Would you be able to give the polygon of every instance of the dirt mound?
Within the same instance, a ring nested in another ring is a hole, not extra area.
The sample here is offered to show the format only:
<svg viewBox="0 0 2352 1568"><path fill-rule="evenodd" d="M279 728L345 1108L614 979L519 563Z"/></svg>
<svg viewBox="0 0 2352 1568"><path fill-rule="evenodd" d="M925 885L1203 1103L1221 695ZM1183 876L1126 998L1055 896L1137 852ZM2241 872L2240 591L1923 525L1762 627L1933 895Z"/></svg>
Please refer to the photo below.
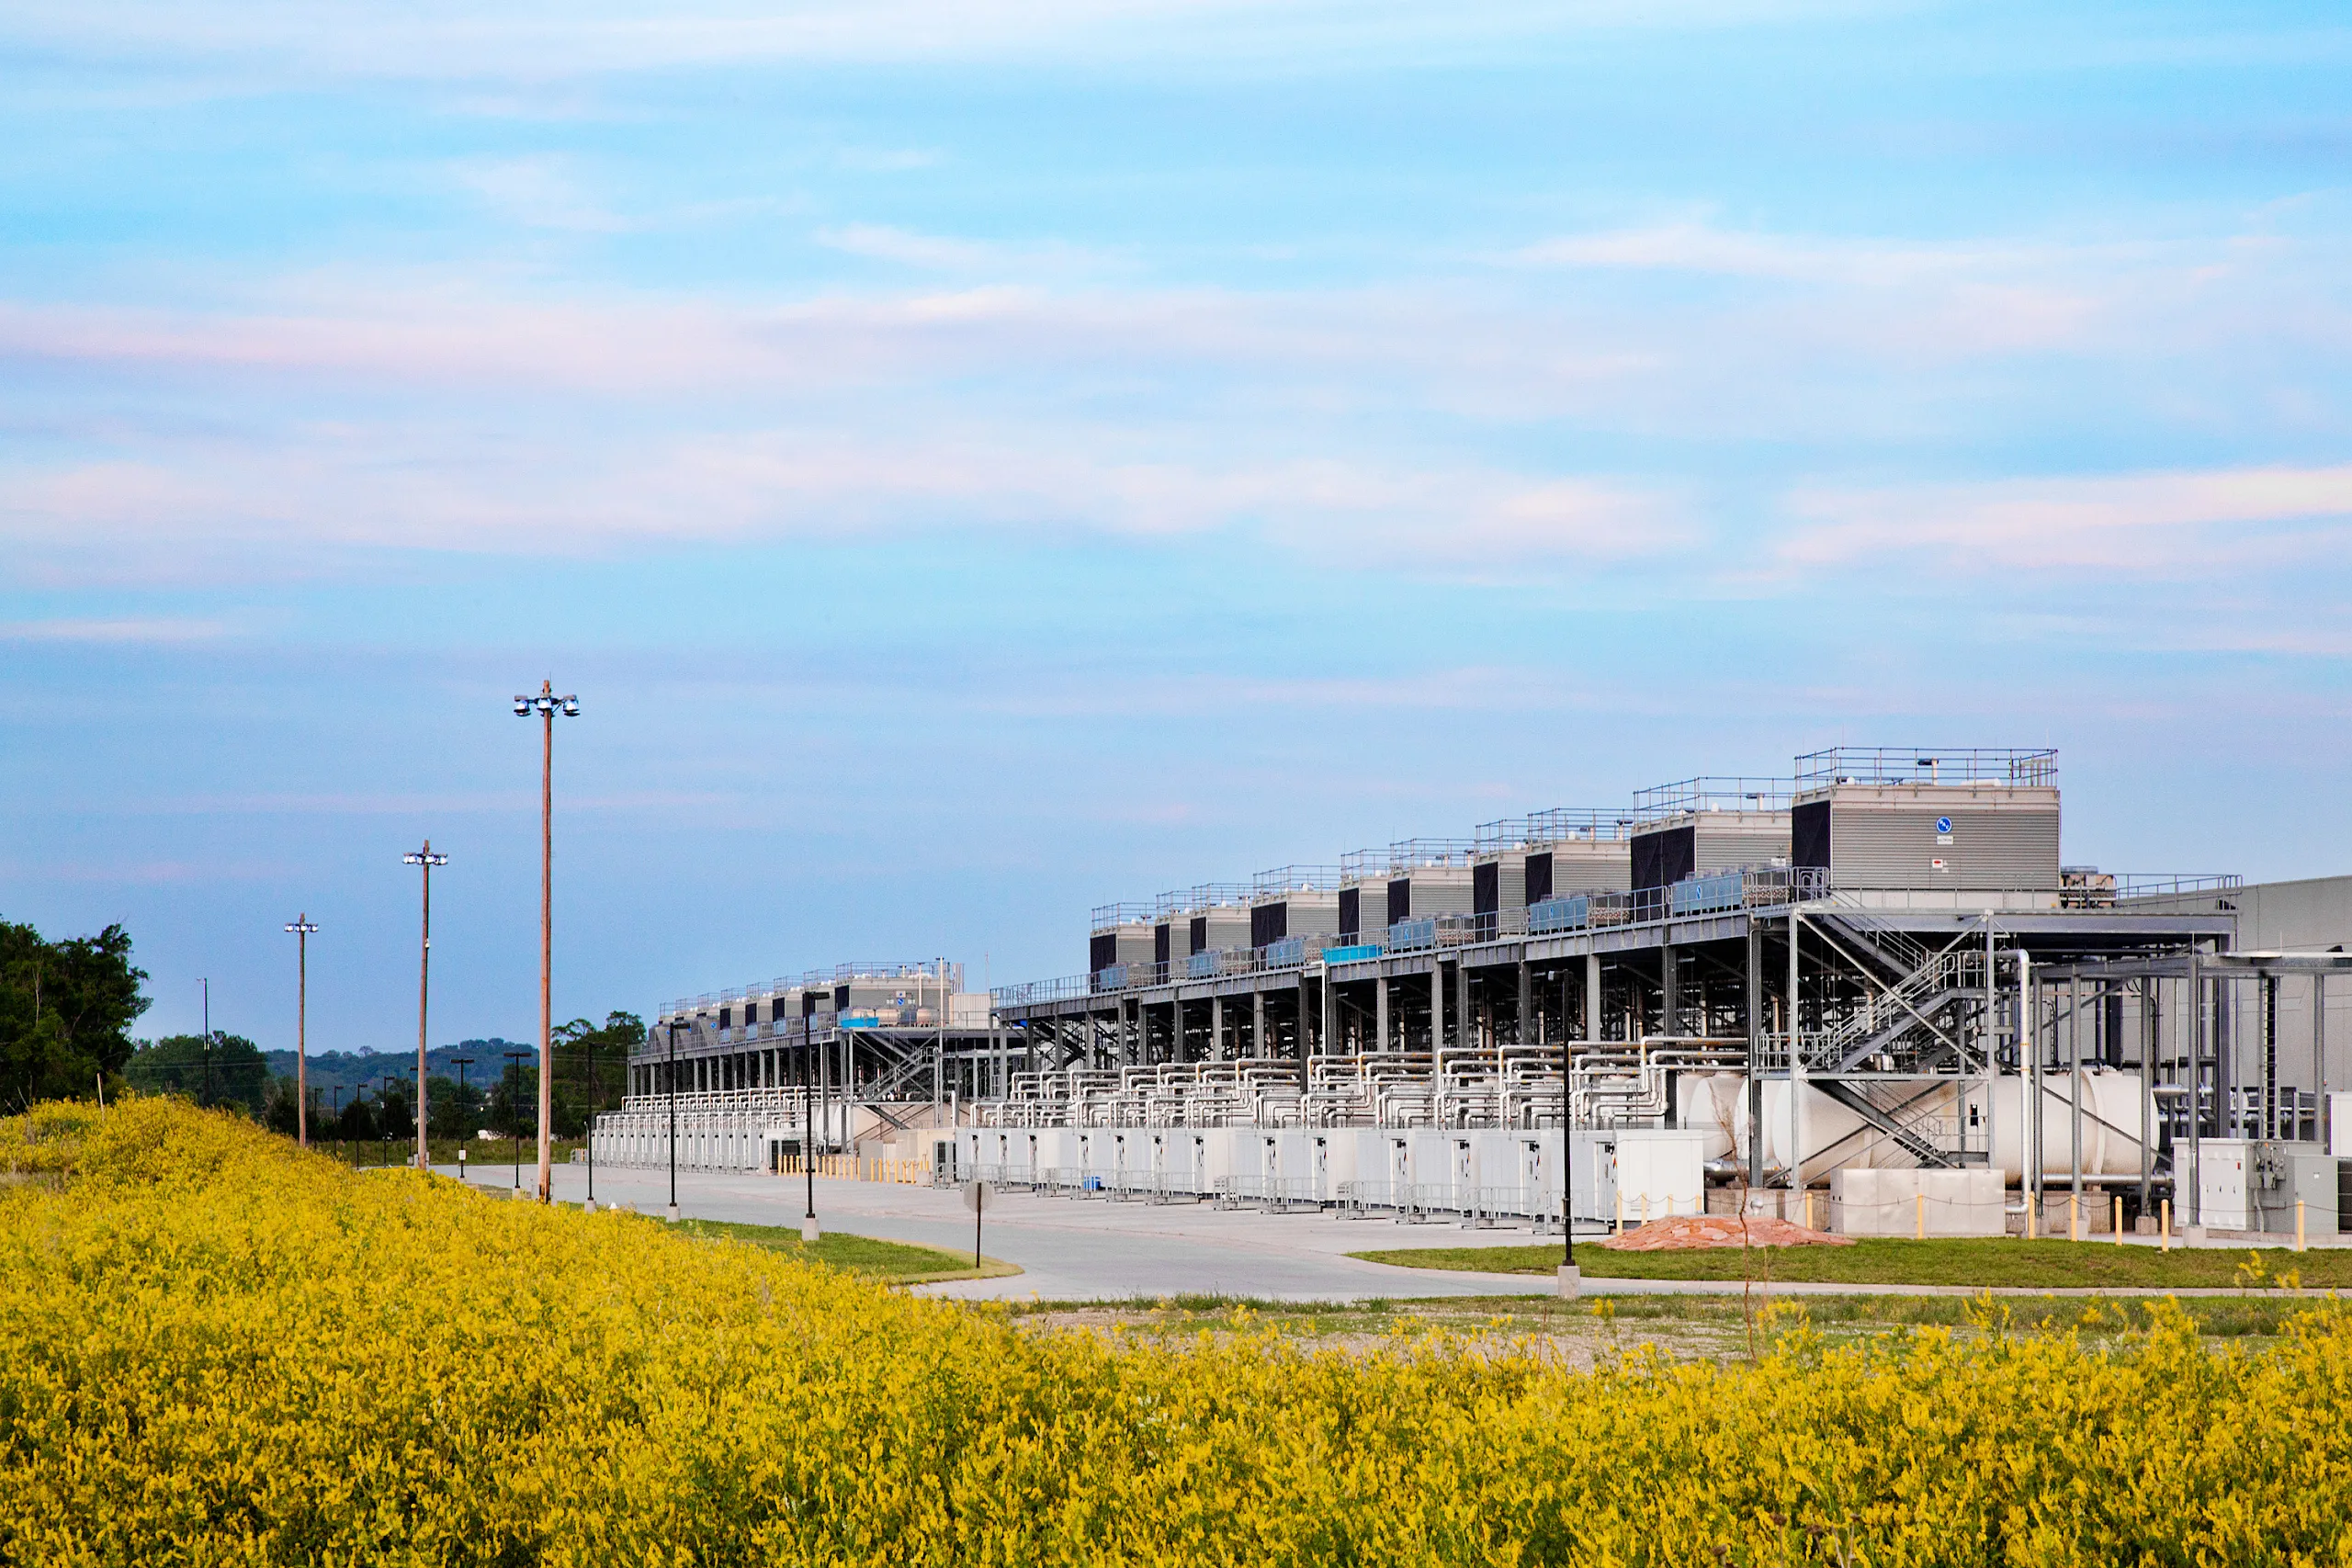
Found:
<svg viewBox="0 0 2352 1568"><path fill-rule="evenodd" d="M1853 1240L1779 1218L1711 1215L1668 1218L1632 1228L1599 1243L1602 1247L1629 1251L1653 1251L1818 1245L1849 1246Z"/></svg>

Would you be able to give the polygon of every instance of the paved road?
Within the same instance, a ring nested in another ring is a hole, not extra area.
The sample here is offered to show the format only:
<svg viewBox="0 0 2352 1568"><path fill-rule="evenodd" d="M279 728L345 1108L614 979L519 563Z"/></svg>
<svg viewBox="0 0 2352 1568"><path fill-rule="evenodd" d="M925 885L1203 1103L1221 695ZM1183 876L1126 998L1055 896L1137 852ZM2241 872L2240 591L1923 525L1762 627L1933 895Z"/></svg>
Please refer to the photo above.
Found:
<svg viewBox="0 0 2352 1568"><path fill-rule="evenodd" d="M1552 1293L1551 1277L1403 1269L1347 1257L1350 1251L1527 1243L1534 1239L1525 1229L1470 1232L1450 1224L1400 1224L1388 1220L1219 1211L1205 1204L1152 1205L1003 1192L989 1212L983 1226L983 1253L1019 1265L1021 1275L921 1287L925 1292L970 1299L1113 1301L1195 1293L1297 1301L1341 1301ZM820 1178L814 1185L820 1223L831 1230L962 1250L973 1246L973 1220L956 1190ZM794 1226L805 1212L804 1182L757 1173L681 1172L677 1177L680 1211L688 1217ZM659 1214L669 1198L666 1171L607 1168L596 1172L596 1197ZM1737 1294L1740 1282L1586 1280L1583 1294ZM1976 1295L1972 1287L1776 1283L1773 1294ZM2235 1290L2007 1289L1996 1295L2234 1295ZM586 1196L586 1168L569 1165L555 1168L557 1197L571 1201ZM506 1168L484 1165L473 1170L474 1184L505 1190L510 1179ZM2206 1247L2244 1247L2247 1239L2215 1236Z"/></svg>
<svg viewBox="0 0 2352 1568"><path fill-rule="evenodd" d="M977 1299L1113 1300L1207 1293L1295 1301L1545 1293L1555 1288L1546 1277L1408 1270L1348 1258L1349 1250L1462 1244L1474 1235L1452 1225L1399 1225L1388 1221L1217 1211L1205 1204L1159 1206L1003 1192L984 1219L983 1251L1022 1268L1022 1275L925 1287L926 1292ZM828 1229L959 1250L972 1246L973 1221L956 1190L820 1178L815 1184L819 1218ZM759 1174L696 1171L678 1174L680 1212L689 1217L797 1226L806 1204L803 1181ZM596 1172L596 1196L659 1214L667 1202L667 1172L605 1168ZM576 1201L585 1195L585 1168L562 1165L555 1170L557 1197ZM508 1170L485 1165L473 1172L479 1185L505 1188ZM1475 1233L1479 1241L1526 1240L1524 1231Z"/></svg>

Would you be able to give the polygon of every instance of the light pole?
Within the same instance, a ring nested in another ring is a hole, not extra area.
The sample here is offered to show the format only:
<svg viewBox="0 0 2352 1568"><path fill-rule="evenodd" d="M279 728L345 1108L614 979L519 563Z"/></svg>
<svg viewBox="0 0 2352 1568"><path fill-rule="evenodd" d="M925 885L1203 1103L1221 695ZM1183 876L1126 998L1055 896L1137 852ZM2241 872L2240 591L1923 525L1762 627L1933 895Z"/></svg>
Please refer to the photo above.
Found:
<svg viewBox="0 0 2352 1568"><path fill-rule="evenodd" d="M1573 1298L1577 1293L1579 1279L1573 1248L1573 1168L1574 1154L1572 1109L1573 1103L1570 1087L1572 1051L1565 1037L1562 1043L1563 1211L1564 1254L1559 1278L1560 1294Z"/></svg>
<svg viewBox="0 0 2352 1568"><path fill-rule="evenodd" d="M202 1034L200 1043L203 1075L199 1104L209 1106L211 1089L210 1054L211 1035L209 1021L209 978L199 976L199 985L202 988Z"/></svg>
<svg viewBox="0 0 2352 1568"><path fill-rule="evenodd" d="M448 856L432 851L427 838L420 851L403 854L403 863L421 866L423 880L422 932L421 936L416 1115L416 1167L422 1172L429 1169L426 1099L427 1056L426 1034L430 944L430 879L433 867L447 864Z"/></svg>
<svg viewBox="0 0 2352 1568"><path fill-rule="evenodd" d="M820 1239L820 1226L814 1211L813 1190L813 1173L815 1133L812 1116L812 1081L814 1074L813 1016L816 1010L816 999L813 994L804 989L802 999L803 1045L803 1091L804 1106L802 1151L807 1195L802 1234L803 1245L812 1245Z"/></svg>
<svg viewBox="0 0 2352 1568"><path fill-rule="evenodd" d="M577 695L553 695L550 682L543 681L542 691L537 697L517 694L513 702L515 716L528 717L535 712L543 718L542 839L542 916L540 982L539 1103L537 1196L542 1204L551 1201L551 1149L549 1140L551 1119L551 785L553 718L560 710L565 716L578 716L580 710Z"/></svg>
<svg viewBox="0 0 2352 1568"><path fill-rule="evenodd" d="M461 1055L449 1058L460 1069L460 1091L458 1104L463 1114L469 1103L467 1070L475 1058ZM460 1180L464 1181L467 1176L466 1158L467 1154L465 1132L461 1125L458 1153Z"/></svg>
<svg viewBox="0 0 2352 1568"><path fill-rule="evenodd" d="M514 1188L519 1193L519 1128L516 1118L516 1095L510 1086L508 1113L510 1121L510 1138L514 1161ZM512 1051L503 1054L508 1064L508 1072L511 1084L516 1062L528 1058L530 1053L522 1051Z"/></svg>
<svg viewBox="0 0 2352 1568"><path fill-rule="evenodd" d="M670 1193L667 1219L673 1223L680 1219L676 1193L676 1105L677 1085L676 1040L678 1029L684 1026L680 1019L673 1018L662 1024L668 1035L668 1152Z"/></svg>
<svg viewBox="0 0 2352 1568"><path fill-rule="evenodd" d="M297 921L284 926L285 931L298 935L298 1146L307 1147L307 1059L306 1038L307 983L307 937L320 929L309 921L305 913L298 916Z"/></svg>
<svg viewBox="0 0 2352 1568"><path fill-rule="evenodd" d="M596 1106L596 1089L594 1046L592 1034L579 1043L586 1057L587 1107L584 1139L587 1172L587 1191L583 1213L594 1213L595 1210L594 1192L594 1149Z"/></svg>

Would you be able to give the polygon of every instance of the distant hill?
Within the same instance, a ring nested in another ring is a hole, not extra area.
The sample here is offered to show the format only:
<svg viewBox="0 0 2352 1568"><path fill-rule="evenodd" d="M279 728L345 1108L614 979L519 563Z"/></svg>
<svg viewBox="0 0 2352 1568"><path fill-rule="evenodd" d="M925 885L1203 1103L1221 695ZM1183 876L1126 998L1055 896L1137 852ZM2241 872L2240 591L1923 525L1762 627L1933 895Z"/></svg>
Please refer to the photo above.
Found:
<svg viewBox="0 0 2352 1568"><path fill-rule="evenodd" d="M413 1074L415 1058L413 1049L386 1052L370 1051L311 1053L307 1068L308 1082L314 1089L375 1088L389 1075L406 1082ZM511 1050L529 1053L528 1066L536 1065L537 1046L492 1037L430 1048L427 1058L430 1075L456 1079L461 1076L456 1057L472 1058L463 1073L467 1080L478 1086L495 1079L507 1067L503 1055ZM296 1073L296 1054L288 1049L265 1053L269 1073L290 1078Z"/></svg>

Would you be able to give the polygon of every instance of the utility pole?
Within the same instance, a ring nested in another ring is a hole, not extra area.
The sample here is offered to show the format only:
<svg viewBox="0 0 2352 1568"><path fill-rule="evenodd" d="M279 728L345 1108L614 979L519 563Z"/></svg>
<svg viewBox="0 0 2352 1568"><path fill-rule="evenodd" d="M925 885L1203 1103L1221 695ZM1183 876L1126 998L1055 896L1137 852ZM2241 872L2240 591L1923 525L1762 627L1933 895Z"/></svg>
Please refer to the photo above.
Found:
<svg viewBox="0 0 2352 1568"><path fill-rule="evenodd" d="M307 920L307 913L298 915L298 921L285 925L285 931L298 935L298 1147L307 1147L307 1057L306 1036L307 987L307 937L320 929Z"/></svg>
<svg viewBox="0 0 2352 1568"><path fill-rule="evenodd" d="M428 838L420 851L403 854L403 863L421 866L423 876L423 905L420 968L418 1052L416 1070L417 1088L415 1107L416 1166L420 1171L429 1170L426 1094L427 1063L427 1010L430 947L430 879L433 867L448 863L447 854L432 852Z"/></svg>
<svg viewBox="0 0 2352 1568"><path fill-rule="evenodd" d="M519 1194L519 1128L516 1124L516 1093L510 1087L508 1111L514 1162L514 1188ZM510 1085L514 1082L515 1063L528 1058L529 1052L510 1051L503 1054L507 1063Z"/></svg>
<svg viewBox="0 0 2352 1568"><path fill-rule="evenodd" d="M559 711L566 716L578 716L580 710L577 695L555 696L549 681L543 681L542 692L535 697L520 694L513 700L515 716L527 717L536 712L543 720L542 839L542 915L540 979L539 1106L537 1199L543 1203L551 1201L552 1048L551 1043L551 786L553 719Z"/></svg>
<svg viewBox="0 0 2352 1568"><path fill-rule="evenodd" d="M199 984L203 992L201 1044L203 1075L200 1104L209 1106L211 1095L211 1079L210 1058L211 1034L209 1020L209 977L199 977Z"/></svg>

